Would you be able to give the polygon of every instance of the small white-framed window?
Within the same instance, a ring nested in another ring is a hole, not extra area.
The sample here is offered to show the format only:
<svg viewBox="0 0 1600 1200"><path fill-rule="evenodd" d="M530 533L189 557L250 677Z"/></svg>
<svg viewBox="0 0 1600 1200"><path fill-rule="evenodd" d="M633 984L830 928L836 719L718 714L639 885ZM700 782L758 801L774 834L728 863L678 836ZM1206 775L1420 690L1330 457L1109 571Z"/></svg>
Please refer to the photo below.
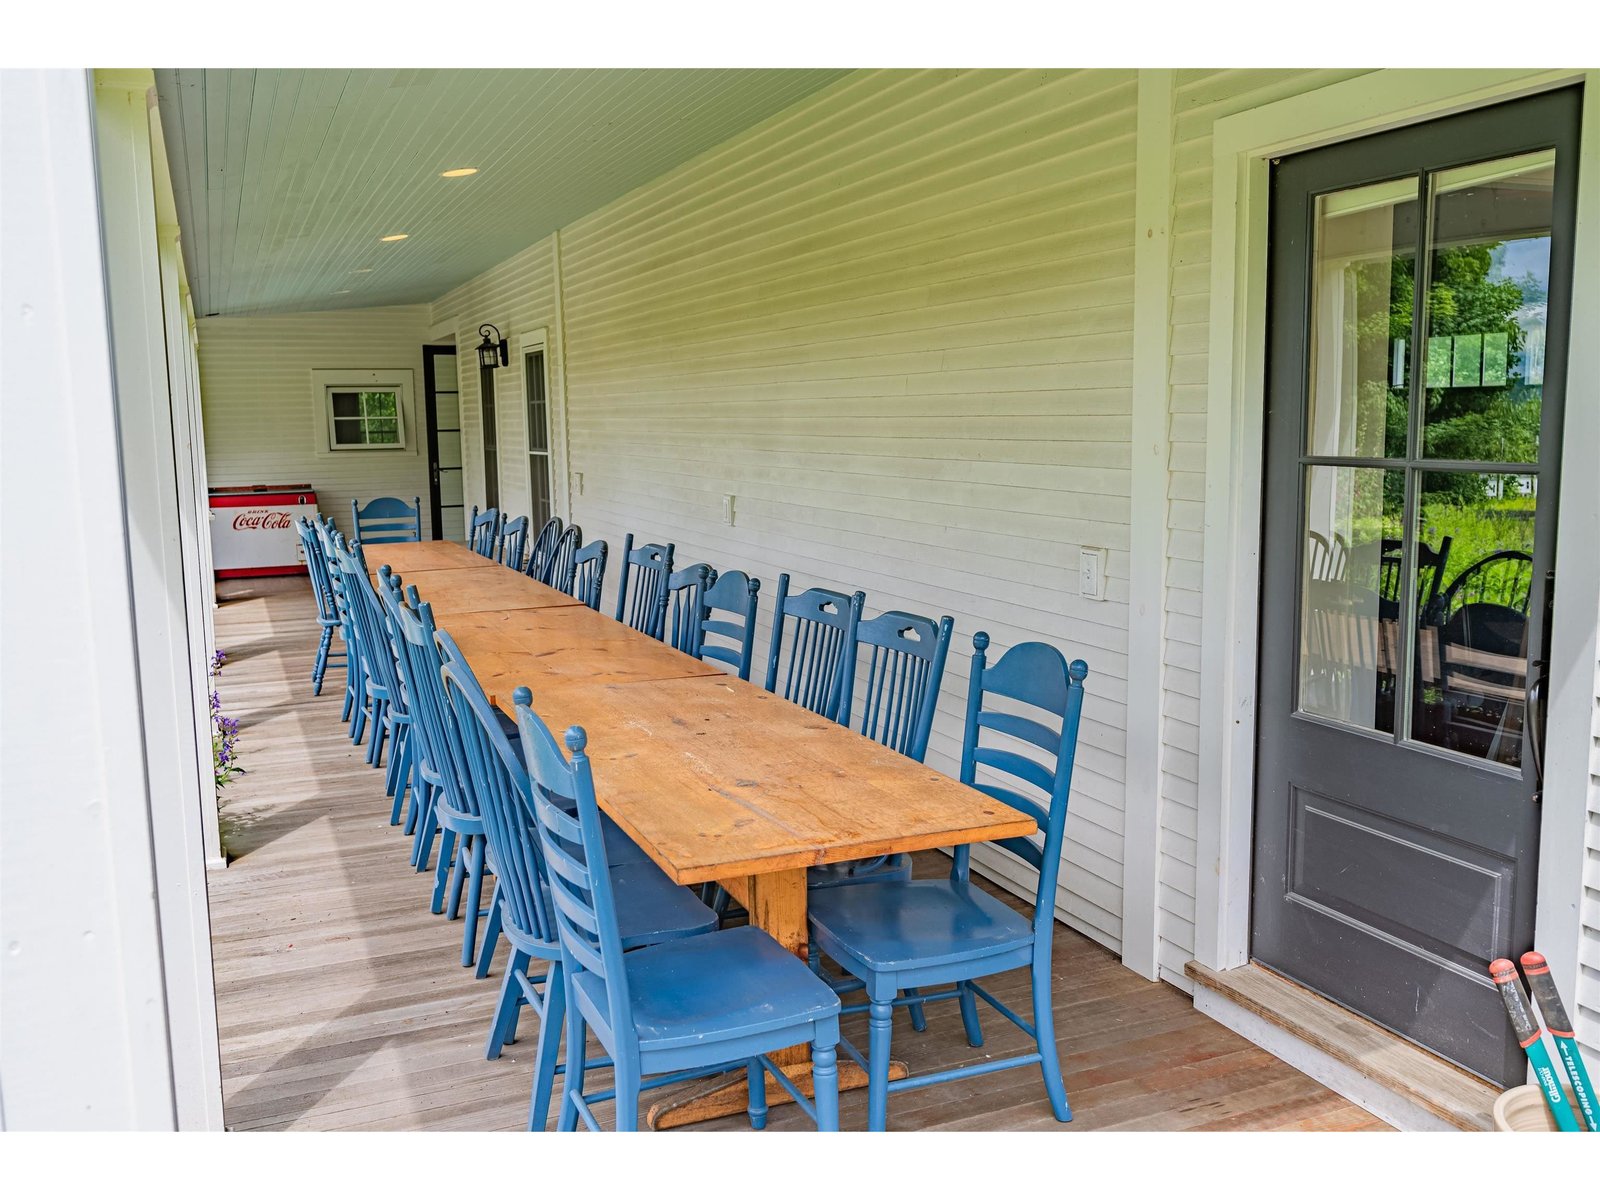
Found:
<svg viewBox="0 0 1600 1200"><path fill-rule="evenodd" d="M330 385L325 388L330 451L378 449L383 450L404 449L407 444L401 393L398 388L355 388Z"/></svg>
<svg viewBox="0 0 1600 1200"><path fill-rule="evenodd" d="M527 410L527 429L532 525L540 529L554 514L554 491L551 452L550 417L544 347L525 344L523 372Z"/></svg>

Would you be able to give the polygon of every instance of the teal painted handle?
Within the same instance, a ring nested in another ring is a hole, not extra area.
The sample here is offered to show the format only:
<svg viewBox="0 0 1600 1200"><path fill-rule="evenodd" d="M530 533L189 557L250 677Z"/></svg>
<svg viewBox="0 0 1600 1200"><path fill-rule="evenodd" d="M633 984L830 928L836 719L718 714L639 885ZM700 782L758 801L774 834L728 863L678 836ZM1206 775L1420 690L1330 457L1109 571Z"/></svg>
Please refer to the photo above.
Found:
<svg viewBox="0 0 1600 1200"><path fill-rule="evenodd" d="M1554 1116L1558 1129L1562 1131L1579 1131L1579 1125L1560 1085L1556 1071L1542 1042L1536 1040L1525 1047L1526 1053L1545 1096L1546 1101Z"/></svg>
<svg viewBox="0 0 1600 1200"><path fill-rule="evenodd" d="M1594 1090L1574 1037L1555 1036L1556 1046L1564 1066L1585 1125L1590 1132L1600 1132L1600 1112L1597 1112Z"/></svg>

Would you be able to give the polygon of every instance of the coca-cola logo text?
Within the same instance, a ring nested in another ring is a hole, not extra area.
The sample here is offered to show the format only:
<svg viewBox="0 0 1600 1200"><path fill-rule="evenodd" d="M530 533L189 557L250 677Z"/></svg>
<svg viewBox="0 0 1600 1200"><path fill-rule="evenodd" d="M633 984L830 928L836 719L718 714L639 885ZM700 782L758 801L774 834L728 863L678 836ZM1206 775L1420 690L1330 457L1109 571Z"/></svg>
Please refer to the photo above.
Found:
<svg viewBox="0 0 1600 1200"><path fill-rule="evenodd" d="M262 510L246 510L236 515L232 523L232 528L236 530L281 530L291 528L291 519L288 513L280 511Z"/></svg>

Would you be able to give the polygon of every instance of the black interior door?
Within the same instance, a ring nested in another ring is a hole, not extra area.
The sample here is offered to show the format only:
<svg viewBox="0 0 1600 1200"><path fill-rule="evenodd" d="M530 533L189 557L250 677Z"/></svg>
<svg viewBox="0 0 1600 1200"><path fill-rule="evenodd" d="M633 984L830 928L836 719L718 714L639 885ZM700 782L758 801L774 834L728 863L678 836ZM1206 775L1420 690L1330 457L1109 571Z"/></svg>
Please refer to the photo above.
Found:
<svg viewBox="0 0 1600 1200"><path fill-rule="evenodd" d="M430 495L433 538L465 542L464 488L459 393L456 352L454 346L425 346L424 351L424 374L428 438Z"/></svg>
<svg viewBox="0 0 1600 1200"><path fill-rule="evenodd" d="M1580 93L1569 89L1297 155L1274 165L1269 258L1270 305L1252 956L1481 1076L1508 1085L1526 1071L1485 968L1490 960L1528 950L1533 933L1542 728L1539 697L1553 563Z"/></svg>

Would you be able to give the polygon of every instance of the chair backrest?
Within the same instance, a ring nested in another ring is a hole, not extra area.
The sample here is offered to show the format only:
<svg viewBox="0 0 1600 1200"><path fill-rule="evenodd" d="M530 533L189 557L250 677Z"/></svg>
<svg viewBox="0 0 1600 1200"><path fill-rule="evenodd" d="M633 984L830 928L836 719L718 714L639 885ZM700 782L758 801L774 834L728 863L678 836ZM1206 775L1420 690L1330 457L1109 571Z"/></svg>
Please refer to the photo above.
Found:
<svg viewBox="0 0 1600 1200"><path fill-rule="evenodd" d="M383 688L390 703L404 714L404 698L396 672L394 651L380 601L369 579L362 545L358 542L347 544L336 535L335 548L345 595L356 628L359 651L366 670L374 682Z"/></svg>
<svg viewBox="0 0 1600 1200"><path fill-rule="evenodd" d="M674 544L648 544L635 548L630 532L625 539L615 618L635 629L659 640L664 637L668 600L667 584L673 570Z"/></svg>
<svg viewBox="0 0 1600 1200"><path fill-rule="evenodd" d="M864 605L865 593L858 590L850 596L829 589L812 588L795 596L788 595L789 577L785 572L779 578L765 688L830 719L835 718L841 693L842 665ZM787 664L780 689L780 669L787 639Z"/></svg>
<svg viewBox="0 0 1600 1200"><path fill-rule="evenodd" d="M529 520L525 515L505 521L500 532L499 541L493 556L496 561L517 571L523 570Z"/></svg>
<svg viewBox="0 0 1600 1200"><path fill-rule="evenodd" d="M1332 541L1316 531L1308 531L1308 558L1307 565L1310 579L1325 581L1339 581L1345 578L1348 559L1348 546L1342 534L1334 533Z"/></svg>
<svg viewBox="0 0 1600 1200"><path fill-rule="evenodd" d="M534 541L524 569L529 576L552 586L557 586L553 569L555 550L564 530L563 521L558 517L551 517L542 528ZM581 531L574 544L581 540Z"/></svg>
<svg viewBox="0 0 1600 1200"><path fill-rule="evenodd" d="M570 983L584 973L592 973L601 981L613 1030L632 1030L633 1022L611 880L589 761L585 753L586 733L581 727L570 727L563 738L571 755L569 760L546 725L529 706L531 699L525 688L514 693L518 726L530 779L530 793L541 844L555 922Z"/></svg>
<svg viewBox="0 0 1600 1200"><path fill-rule="evenodd" d="M581 546L582 532L580 527L574 524L565 527L556 537L546 558L542 575L534 575L534 557L530 557L528 574L557 589L572 594L571 589L576 556Z"/></svg>
<svg viewBox="0 0 1600 1200"><path fill-rule="evenodd" d="M699 563L673 572L668 581L669 611L668 626L672 648L698 658L704 597L709 585L716 577L716 573L708 564Z"/></svg>
<svg viewBox="0 0 1600 1200"><path fill-rule="evenodd" d="M1057 648L1041 642L1026 642L1011 647L992 667L987 664L988 633L975 633L960 781L1033 817L1044 832L1042 848L1026 838L1005 839L996 843L1039 871L1033 922L1035 937L1050 935L1055 896L1087 667L1081 659L1069 663ZM1027 744L1042 752L1047 763L1018 750L991 744L996 736ZM966 878L971 848L963 845L954 851L953 877ZM980 767L1005 779L1003 784L977 779ZM1043 803L1017 788L1032 788L1045 797ZM991 745L980 744L980 732L989 731ZM1008 707L992 703L998 697L1017 703ZM1017 705L1028 706L1026 715L1012 711Z"/></svg>
<svg viewBox="0 0 1600 1200"><path fill-rule="evenodd" d="M501 517L498 508L489 508L480 515L476 504L472 508L468 526L468 546L475 552L487 558L492 558L499 538Z"/></svg>
<svg viewBox="0 0 1600 1200"><path fill-rule="evenodd" d="M571 557L571 566L564 578L565 585L560 589L581 600L593 610L598 611L600 606L609 545L603 540L598 540L576 550ZM569 532L578 533L577 526L569 526Z"/></svg>
<svg viewBox="0 0 1600 1200"><path fill-rule="evenodd" d="M472 809L482 818L507 935L520 950L547 960L556 956L558 938L545 884L546 874L532 807L529 776L496 713L468 664L446 632L437 634L444 663L441 673L448 707L446 733L458 746L464 768L463 783L471 795ZM531 699L524 687L513 694L525 704Z"/></svg>
<svg viewBox="0 0 1600 1200"><path fill-rule="evenodd" d="M360 667L360 657L356 645L358 636L349 605L346 601L342 576L338 569L335 545L341 536L331 520L317 522L314 527L321 548L336 611L347 648L354 653L346 659Z"/></svg>
<svg viewBox="0 0 1600 1200"><path fill-rule="evenodd" d="M296 517L296 529L300 539L309 577L318 609L319 623L328 624L338 620L338 613L329 576L329 569L320 537L310 521L303 517Z"/></svg>
<svg viewBox="0 0 1600 1200"><path fill-rule="evenodd" d="M741 679L748 681L752 667L760 580L750 577L741 571L735 570L716 576L705 592L699 631L698 658L729 664L734 667ZM732 646L712 638L731 640ZM734 620L717 614L734 614Z"/></svg>
<svg viewBox="0 0 1600 1200"><path fill-rule="evenodd" d="M924 760L953 628L953 618L944 615L936 625L931 619L899 611L890 611L868 620L858 621L845 657L837 719L841 724L850 724L860 647L870 647L858 732L919 762Z"/></svg>
<svg viewBox="0 0 1600 1200"><path fill-rule="evenodd" d="M1457 611L1468 604L1487 603L1516 611L1524 617L1528 615L1533 576L1533 563L1530 555L1520 550L1498 550L1487 555L1465 568L1453 580L1440 598L1438 615L1440 623L1447 621Z"/></svg>
<svg viewBox="0 0 1600 1200"><path fill-rule="evenodd" d="M420 497L415 497L409 506L398 497L381 497L372 500L362 507L356 499L351 500L352 522L351 539L366 544L380 544L421 541Z"/></svg>
<svg viewBox="0 0 1600 1200"><path fill-rule="evenodd" d="M1420 540L1416 543L1417 603L1419 612L1428 613L1438 600L1452 545L1452 537L1444 536L1437 550ZM1401 571L1403 547L1399 539L1383 538L1380 545L1379 582L1379 594L1382 599L1397 604L1401 597Z"/></svg>

